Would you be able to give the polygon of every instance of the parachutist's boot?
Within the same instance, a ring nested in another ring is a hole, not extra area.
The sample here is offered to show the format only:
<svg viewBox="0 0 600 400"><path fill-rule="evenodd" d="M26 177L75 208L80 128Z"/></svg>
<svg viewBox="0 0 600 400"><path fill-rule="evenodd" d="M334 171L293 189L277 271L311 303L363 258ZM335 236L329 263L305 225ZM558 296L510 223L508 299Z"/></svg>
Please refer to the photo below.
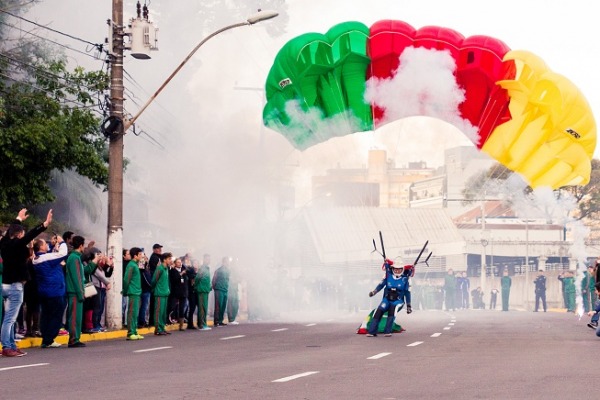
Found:
<svg viewBox="0 0 600 400"><path fill-rule="evenodd" d="M407 310L406 308L407 314L413 313L412 312L412 308L410 304L407 304Z"/></svg>

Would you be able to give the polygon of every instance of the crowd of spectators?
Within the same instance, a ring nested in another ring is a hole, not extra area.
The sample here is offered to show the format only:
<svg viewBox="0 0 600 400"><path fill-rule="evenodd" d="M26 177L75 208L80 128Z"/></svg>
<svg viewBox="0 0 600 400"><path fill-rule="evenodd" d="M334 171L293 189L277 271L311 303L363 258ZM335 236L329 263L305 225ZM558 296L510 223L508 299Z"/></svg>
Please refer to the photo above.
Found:
<svg viewBox="0 0 600 400"><path fill-rule="evenodd" d="M2 357L21 357L27 354L17 346L18 342L25 337L40 337L42 348L55 348L63 346L54 339L61 335L69 335L68 348L86 347L80 335L106 331L105 314L107 293L113 288L116 279L123 279L123 302L122 323L127 329L127 340L139 340L144 338L138 334L137 328L155 326L154 335L169 335L165 325L176 324L179 330L209 330L209 293L215 290L214 327L226 326L224 319L227 313L227 323L235 325L239 306L238 285L235 272L231 273L229 256L224 258L212 277L210 269L211 258L209 254L204 254L201 261L189 253L175 258L172 253L163 253L163 246L155 243L149 258L139 246L123 250L123 273L120 278L114 275L114 256L105 254L95 244L70 230L60 235L45 232L52 221L52 209L48 213L45 221L26 232L23 223L29 216L24 208L4 233L0 232L0 279L2 283L2 300L0 307Z"/></svg>

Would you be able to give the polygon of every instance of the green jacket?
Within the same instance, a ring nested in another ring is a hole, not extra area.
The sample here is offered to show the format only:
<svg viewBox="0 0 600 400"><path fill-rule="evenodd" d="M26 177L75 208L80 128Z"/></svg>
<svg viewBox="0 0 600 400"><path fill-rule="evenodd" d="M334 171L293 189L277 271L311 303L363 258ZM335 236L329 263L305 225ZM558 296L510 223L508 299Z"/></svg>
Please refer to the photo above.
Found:
<svg viewBox="0 0 600 400"><path fill-rule="evenodd" d="M213 289L216 290L227 292L229 287L229 278L230 272L228 267L222 266L215 271L213 276L212 285Z"/></svg>
<svg viewBox="0 0 600 400"><path fill-rule="evenodd" d="M576 292L576 288L575 284L574 279L573 277L568 277L564 278L564 289L565 293L574 293Z"/></svg>
<svg viewBox="0 0 600 400"><path fill-rule="evenodd" d="M501 279L501 287L503 291L507 291L510 290L510 289L512 282L511 278L508 276L503 276Z"/></svg>
<svg viewBox="0 0 600 400"><path fill-rule="evenodd" d="M137 262L133 260L130 260L126 267L125 274L123 278L123 296L135 295L140 296L142 292L141 285L141 278L139 270L139 266Z"/></svg>
<svg viewBox="0 0 600 400"><path fill-rule="evenodd" d="M66 293L72 295L76 295L79 302L84 302L84 286L86 282L85 276L93 274L97 265L90 261L87 265L84 265L81 259L81 253L77 251L72 251L68 257L66 264Z"/></svg>
<svg viewBox="0 0 600 400"><path fill-rule="evenodd" d="M198 271L194 281L194 290L198 293L208 293L213 289L211 288L210 267L207 265L202 265Z"/></svg>
<svg viewBox="0 0 600 400"><path fill-rule="evenodd" d="M445 279L444 288L447 292L448 290L453 291L456 289L456 279L455 275L446 274Z"/></svg>
<svg viewBox="0 0 600 400"><path fill-rule="evenodd" d="M170 295L169 277L167 267L161 263L157 265L157 266L151 281L151 288L152 292L155 297L165 297Z"/></svg>
<svg viewBox="0 0 600 400"><path fill-rule="evenodd" d="M583 274L584 275L581 282L581 290L584 291L586 290L593 293L595 289L595 277L588 273L588 271L584 271Z"/></svg>

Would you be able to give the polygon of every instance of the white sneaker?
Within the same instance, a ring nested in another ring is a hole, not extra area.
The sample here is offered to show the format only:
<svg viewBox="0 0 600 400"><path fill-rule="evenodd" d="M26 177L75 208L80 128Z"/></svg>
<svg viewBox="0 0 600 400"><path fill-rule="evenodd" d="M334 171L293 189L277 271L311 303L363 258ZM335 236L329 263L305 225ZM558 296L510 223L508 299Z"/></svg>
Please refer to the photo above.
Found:
<svg viewBox="0 0 600 400"><path fill-rule="evenodd" d="M15 340L20 340L24 338L24 335L18 334L20 333L15 333Z"/></svg>
<svg viewBox="0 0 600 400"><path fill-rule="evenodd" d="M207 326L205 326L199 329L204 331L209 330L213 329Z"/></svg>
<svg viewBox="0 0 600 400"><path fill-rule="evenodd" d="M239 325L239 322L237 321L233 321L228 323L231 325Z"/></svg>

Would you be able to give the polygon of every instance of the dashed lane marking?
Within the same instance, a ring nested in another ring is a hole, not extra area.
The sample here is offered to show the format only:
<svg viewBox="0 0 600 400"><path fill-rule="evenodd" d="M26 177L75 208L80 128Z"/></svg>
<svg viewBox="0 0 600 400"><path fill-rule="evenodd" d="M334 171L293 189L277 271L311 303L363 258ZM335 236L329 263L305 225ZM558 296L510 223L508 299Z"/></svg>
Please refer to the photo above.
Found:
<svg viewBox="0 0 600 400"><path fill-rule="evenodd" d="M454 324L456 323L450 323L447 325L452 326L456 325Z"/></svg>
<svg viewBox="0 0 600 400"><path fill-rule="evenodd" d="M155 351L167 349L174 348L171 346L163 346L165 347L160 347L152 348L137 350L133 351L133 353L139 353Z"/></svg>
<svg viewBox="0 0 600 400"><path fill-rule="evenodd" d="M49 365L49 363L39 363L35 364L23 365L17 366L0 368L0 371L4 371L9 370L26 368L31 367L35 367Z"/></svg>
<svg viewBox="0 0 600 400"><path fill-rule="evenodd" d="M450 330L452 328L449 327L445 327L442 329L446 330Z"/></svg>
<svg viewBox="0 0 600 400"><path fill-rule="evenodd" d="M273 332L279 332L288 330L288 328L282 328L278 329L270 330Z"/></svg>
<svg viewBox="0 0 600 400"><path fill-rule="evenodd" d="M372 360L373 360L382 358L391 354L393 353L386 352L384 353L380 353L376 355L369 357L366 358Z"/></svg>
<svg viewBox="0 0 600 400"><path fill-rule="evenodd" d="M316 323L311 323L304 326L309 327L317 325Z"/></svg>
<svg viewBox="0 0 600 400"><path fill-rule="evenodd" d="M432 337L437 337L441 336L442 333L435 333L430 336Z"/></svg>
<svg viewBox="0 0 600 400"><path fill-rule="evenodd" d="M306 372L290 376L274 380L271 382L276 383L287 382L296 379L303 377L304 377L319 373L319 371L310 371Z"/></svg>
<svg viewBox="0 0 600 400"><path fill-rule="evenodd" d="M407 345L407 347L414 347L419 345L425 342L421 341L418 341Z"/></svg>
<svg viewBox="0 0 600 400"><path fill-rule="evenodd" d="M245 335L235 335L237 336L232 336L228 337L220 338L220 340L225 340L236 339L245 337Z"/></svg>

